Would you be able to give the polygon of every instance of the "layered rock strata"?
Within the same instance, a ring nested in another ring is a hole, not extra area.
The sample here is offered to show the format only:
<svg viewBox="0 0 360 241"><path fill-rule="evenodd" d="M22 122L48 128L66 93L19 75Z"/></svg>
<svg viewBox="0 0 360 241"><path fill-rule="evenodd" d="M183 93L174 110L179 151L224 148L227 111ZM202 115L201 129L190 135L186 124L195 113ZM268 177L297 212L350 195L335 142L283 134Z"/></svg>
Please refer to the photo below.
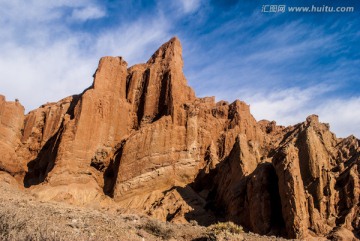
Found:
<svg viewBox="0 0 360 241"><path fill-rule="evenodd" d="M0 95L0 172L13 176L16 180L42 200L64 201L80 205L103 205L140 210L163 221L182 222L195 220L204 225L223 220L231 220L254 232L265 235L280 235L291 238L325 237L344 240L360 238L360 155L359 140L352 136L342 139L331 133L327 124L320 123L316 115L309 116L306 121L295 126L283 127L268 121L255 121L247 104L239 100L229 103L224 101L216 102L214 97L197 98L187 82L182 70L183 65L181 44L177 38L172 38L155 52L148 62L129 67L121 57L105 57L100 60L92 85L81 94L68 97L56 103L48 103L24 115L24 109L19 102L8 102Z"/></svg>

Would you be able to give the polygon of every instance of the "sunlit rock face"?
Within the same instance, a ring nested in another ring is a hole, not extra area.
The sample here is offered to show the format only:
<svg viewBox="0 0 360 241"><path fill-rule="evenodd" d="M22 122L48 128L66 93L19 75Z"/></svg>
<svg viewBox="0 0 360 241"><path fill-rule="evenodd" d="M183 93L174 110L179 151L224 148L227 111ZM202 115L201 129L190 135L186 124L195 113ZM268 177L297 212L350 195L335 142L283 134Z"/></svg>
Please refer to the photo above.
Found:
<svg viewBox="0 0 360 241"><path fill-rule="evenodd" d="M24 115L24 109L18 101L8 102L0 95L0 171L12 176L25 188L42 200L52 200L94 207L98 206L115 207L143 212L160 220L184 223L194 219L203 226L219 221L230 220L254 232L264 235L279 235L292 238L324 237L350 240L360 236L360 196L360 157L359 140L352 136L341 140L330 132L327 124L320 123L316 115L309 116L305 122L290 127L277 126L274 121L256 121L251 114L249 106L238 99L232 103L221 101L216 103L214 97L198 98L188 85L182 70L183 65L181 44L177 38L173 38L158 49L147 62L129 67L121 57L105 57L100 60L92 85L81 94L65 98L56 103L48 103Z"/></svg>

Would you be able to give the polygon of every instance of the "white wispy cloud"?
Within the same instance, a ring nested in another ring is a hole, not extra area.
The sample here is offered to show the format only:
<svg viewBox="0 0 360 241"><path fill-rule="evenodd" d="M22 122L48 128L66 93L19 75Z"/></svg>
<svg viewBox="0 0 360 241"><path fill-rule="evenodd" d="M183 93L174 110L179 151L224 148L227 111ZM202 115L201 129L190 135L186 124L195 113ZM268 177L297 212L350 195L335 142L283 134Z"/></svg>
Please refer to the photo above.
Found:
<svg viewBox="0 0 360 241"><path fill-rule="evenodd" d="M95 0L80 0L76 1L64 0L51 1L37 0L30 0L26 1L18 0L14 0L10 1L0 1L1 10L0 8L1 15L0 19L4 20L5 19L11 22L11 26L17 23L23 23L24 21L31 22L46 22L51 20L58 19L62 18L64 14L64 8L85 8L89 5L95 4Z"/></svg>
<svg viewBox="0 0 360 241"><path fill-rule="evenodd" d="M48 101L56 101L71 94L79 93L85 88L91 84L91 76L95 64L83 57L79 53L77 49L77 39L75 38L67 41L63 41L50 44L45 48L40 51L36 48L13 46L6 51L0 58L0 70L1 74L0 81L0 89L2 93L6 93L7 99L12 100L18 98L28 111L39 106L39 105Z"/></svg>
<svg viewBox="0 0 360 241"><path fill-rule="evenodd" d="M199 8L201 4L201 0L180 0L177 2L179 2L181 6L184 13L190 13L195 11Z"/></svg>
<svg viewBox="0 0 360 241"><path fill-rule="evenodd" d="M85 21L91 19L97 19L106 16L106 11L103 9L96 6L88 6L86 7L78 8L73 10L71 17L71 18L76 20Z"/></svg>
<svg viewBox="0 0 360 241"><path fill-rule="evenodd" d="M146 61L151 55L163 42L168 40L171 36L168 31L169 29L169 22L160 16L153 19L143 19L129 24L123 25L109 31L104 32L96 38L96 42L93 46L93 51L100 57L110 55L122 55L128 63L130 65Z"/></svg>
<svg viewBox="0 0 360 241"><path fill-rule="evenodd" d="M278 89L268 90L266 93L262 92L254 93L254 90L250 91L254 94L250 95L248 91L242 93L241 95L247 102L251 104L252 113L257 117L272 120L279 120L284 125L294 124L303 120L308 115L312 114L312 111L315 111L317 102L318 102L317 98L332 89L330 86L318 85L320 86L315 86L304 89L298 88Z"/></svg>
<svg viewBox="0 0 360 241"><path fill-rule="evenodd" d="M360 101L360 97L355 97L347 99L331 99L326 101L316 108L316 113L318 113L321 121L325 122L330 123L332 131L336 133L340 137L345 137L352 134L359 138L360 136Z"/></svg>

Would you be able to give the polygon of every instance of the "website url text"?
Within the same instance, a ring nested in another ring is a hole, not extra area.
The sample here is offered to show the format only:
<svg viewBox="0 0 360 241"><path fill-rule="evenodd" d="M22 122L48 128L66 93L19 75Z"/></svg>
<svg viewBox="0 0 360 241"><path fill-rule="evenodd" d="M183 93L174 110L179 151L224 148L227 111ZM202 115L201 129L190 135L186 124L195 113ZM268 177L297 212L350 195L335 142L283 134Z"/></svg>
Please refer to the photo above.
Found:
<svg viewBox="0 0 360 241"><path fill-rule="evenodd" d="M311 6L295 6L277 5L262 5L262 9L261 12L268 13L279 13L292 12L313 13L343 13L354 12L354 7L349 6L345 7L345 6L341 7L327 6L326 5L318 6L313 5Z"/></svg>

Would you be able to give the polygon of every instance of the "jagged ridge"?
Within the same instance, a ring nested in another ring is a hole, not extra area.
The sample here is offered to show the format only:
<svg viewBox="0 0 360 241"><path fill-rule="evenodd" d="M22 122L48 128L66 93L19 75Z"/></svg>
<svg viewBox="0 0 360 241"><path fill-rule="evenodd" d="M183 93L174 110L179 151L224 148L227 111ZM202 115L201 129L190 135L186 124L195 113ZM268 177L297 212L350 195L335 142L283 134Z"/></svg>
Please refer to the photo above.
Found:
<svg viewBox="0 0 360 241"><path fill-rule="evenodd" d="M100 60L92 86L79 95L68 97L56 103L46 104L24 116L24 108L17 102L7 102L1 95L0 102L0 171L11 175L42 200L56 200L82 205L113 206L140 210L161 220L184 222L195 219L201 224L206 225L221 220L231 220L252 231L262 234L274 234L294 238L304 238L313 236L353 238L360 236L359 201L360 186L359 175L359 140L352 136L341 140L330 132L328 125L320 123L315 115L308 117L304 123L288 127L277 126L275 122L263 121L257 122L250 113L249 106L238 100L230 104L224 101L216 102L213 97L197 98L185 79L182 70L181 43L176 37L162 45L146 63L129 67L121 57L105 57Z"/></svg>

